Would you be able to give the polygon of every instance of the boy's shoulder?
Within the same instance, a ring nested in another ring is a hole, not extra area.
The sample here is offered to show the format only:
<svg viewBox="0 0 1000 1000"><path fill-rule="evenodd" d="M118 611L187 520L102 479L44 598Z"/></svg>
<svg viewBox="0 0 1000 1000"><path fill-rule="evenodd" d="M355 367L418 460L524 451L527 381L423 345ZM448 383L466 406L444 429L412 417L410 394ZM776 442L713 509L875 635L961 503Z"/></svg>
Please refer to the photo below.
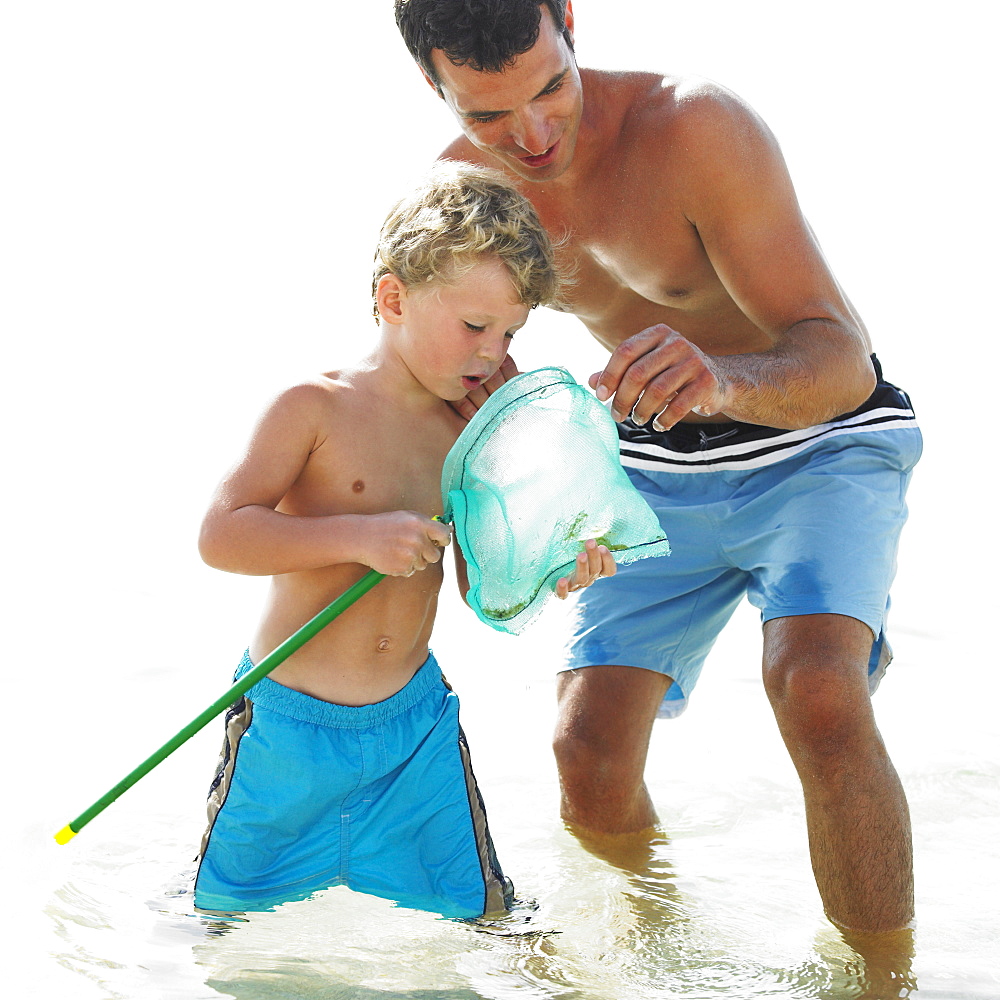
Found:
<svg viewBox="0 0 1000 1000"><path fill-rule="evenodd" d="M332 437L339 438L343 429L357 422L352 414L361 409L358 404L356 387L348 374L334 371L305 378L278 391L266 405L258 423L260 429L282 441L309 439L311 449Z"/></svg>
<svg viewBox="0 0 1000 1000"><path fill-rule="evenodd" d="M344 405L352 394L353 387L349 378L344 378L340 372L335 371L308 377L281 390L272 398L269 409L305 412L312 410L326 412Z"/></svg>

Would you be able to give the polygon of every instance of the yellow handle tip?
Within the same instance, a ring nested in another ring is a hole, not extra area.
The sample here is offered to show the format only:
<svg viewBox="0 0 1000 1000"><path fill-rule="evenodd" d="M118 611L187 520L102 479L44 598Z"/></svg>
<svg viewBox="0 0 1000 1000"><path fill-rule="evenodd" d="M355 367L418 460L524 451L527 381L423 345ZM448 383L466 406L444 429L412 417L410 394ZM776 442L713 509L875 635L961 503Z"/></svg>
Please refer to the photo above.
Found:
<svg viewBox="0 0 1000 1000"><path fill-rule="evenodd" d="M61 845L68 843L72 838L76 836L76 831L72 830L71 825L67 825L55 834L55 840Z"/></svg>

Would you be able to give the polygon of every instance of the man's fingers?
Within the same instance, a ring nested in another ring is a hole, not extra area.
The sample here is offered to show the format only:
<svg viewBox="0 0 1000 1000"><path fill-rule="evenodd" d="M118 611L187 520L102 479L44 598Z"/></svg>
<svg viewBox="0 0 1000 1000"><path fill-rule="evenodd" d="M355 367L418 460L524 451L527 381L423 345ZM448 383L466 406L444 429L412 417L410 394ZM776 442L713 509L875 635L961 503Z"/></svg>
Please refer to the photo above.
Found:
<svg viewBox="0 0 1000 1000"><path fill-rule="evenodd" d="M514 360L509 354L504 359L498 371L484 384L490 393L497 390L500 386L514 378L520 373Z"/></svg>
<svg viewBox="0 0 1000 1000"><path fill-rule="evenodd" d="M470 393L469 397L473 399L478 408L482 406L492 393L496 391L507 382L519 374L516 364L508 355L502 363L499 369L477 389Z"/></svg>
<svg viewBox="0 0 1000 1000"><path fill-rule="evenodd" d="M520 374L513 360L508 354L495 374L460 400L450 402L451 408L467 421L471 420L479 409L485 404L490 395L515 376Z"/></svg>
<svg viewBox="0 0 1000 1000"><path fill-rule="evenodd" d="M706 416L718 412L711 389L713 384L710 376L706 375L696 379L672 396L665 406L653 420L653 429L657 431L669 430L688 413L694 411Z"/></svg>
<svg viewBox="0 0 1000 1000"><path fill-rule="evenodd" d="M670 369L679 359L686 341L667 326L659 324L640 332L622 343L614 350L603 372L592 375L589 381L598 398L603 402L613 396L612 414L617 421L628 417L636 407L647 410L646 421L663 406L656 407L655 393L646 402L645 407L639 406L641 398L649 392L655 380Z"/></svg>
<svg viewBox="0 0 1000 1000"><path fill-rule="evenodd" d="M452 409L467 421L470 421L475 415L479 407L470 401L469 397L467 396L459 400L448 402Z"/></svg>
<svg viewBox="0 0 1000 1000"><path fill-rule="evenodd" d="M592 375L588 381L601 401L612 399L612 416L619 421L631 416L637 424L644 425L653 420L655 430L666 430L693 410L708 416L724 409L723 391L719 379L708 358L693 344L663 323L644 330L620 344L613 352L603 372Z"/></svg>

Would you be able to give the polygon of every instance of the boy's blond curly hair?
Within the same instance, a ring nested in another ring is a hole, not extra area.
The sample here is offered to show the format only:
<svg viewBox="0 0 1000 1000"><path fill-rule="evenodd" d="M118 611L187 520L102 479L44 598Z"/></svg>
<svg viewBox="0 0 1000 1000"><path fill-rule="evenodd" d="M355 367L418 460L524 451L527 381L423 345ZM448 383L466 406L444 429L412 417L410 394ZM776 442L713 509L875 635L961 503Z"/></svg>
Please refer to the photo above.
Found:
<svg viewBox="0 0 1000 1000"><path fill-rule="evenodd" d="M431 282L449 283L460 277L485 256L495 256L506 266L519 299L529 306L557 304L563 278L557 265L552 242L543 228L531 203L497 171L456 161L440 161L415 190L396 204L384 222L376 251L372 290L375 317L379 315L375 300L378 281L387 273L393 274L409 289Z"/></svg>

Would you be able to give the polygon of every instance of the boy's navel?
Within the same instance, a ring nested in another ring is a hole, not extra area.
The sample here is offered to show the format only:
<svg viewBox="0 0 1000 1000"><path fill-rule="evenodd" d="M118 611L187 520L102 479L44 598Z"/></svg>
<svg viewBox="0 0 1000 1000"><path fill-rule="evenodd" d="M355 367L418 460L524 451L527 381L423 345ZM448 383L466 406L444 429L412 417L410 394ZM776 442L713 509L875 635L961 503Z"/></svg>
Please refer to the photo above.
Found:
<svg viewBox="0 0 1000 1000"><path fill-rule="evenodd" d="M377 644L377 649L382 652L390 650L392 644L390 639L384 636Z"/></svg>

